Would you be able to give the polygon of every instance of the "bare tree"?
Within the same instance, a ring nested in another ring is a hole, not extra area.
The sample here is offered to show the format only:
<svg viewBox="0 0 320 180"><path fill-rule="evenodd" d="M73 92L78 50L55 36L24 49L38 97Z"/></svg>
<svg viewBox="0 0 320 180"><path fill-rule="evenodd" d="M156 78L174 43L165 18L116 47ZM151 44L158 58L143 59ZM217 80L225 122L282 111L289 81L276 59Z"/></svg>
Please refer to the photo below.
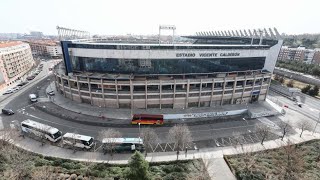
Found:
<svg viewBox="0 0 320 180"><path fill-rule="evenodd" d="M312 127L310 122L306 120L302 120L297 123L299 129L301 129L300 137L302 137L303 132L306 130L311 130Z"/></svg>
<svg viewBox="0 0 320 180"><path fill-rule="evenodd" d="M175 144L174 146L177 152L177 158L178 160L179 151L185 149L187 145L187 144L192 142L192 138L191 133L189 129L186 125L182 125L180 124L174 126L169 130L168 137L167 137L169 142L173 142Z"/></svg>
<svg viewBox="0 0 320 180"><path fill-rule="evenodd" d="M261 144L262 146L266 138L268 138L268 137L270 134L270 130L271 130L268 126L262 125L261 124L256 126L256 131L257 135L261 138Z"/></svg>
<svg viewBox="0 0 320 180"><path fill-rule="evenodd" d="M119 131L109 128L110 129L100 131L99 134L99 139L103 142L103 146L104 152L105 153L109 151L111 156L113 156L113 152L116 147L117 143L115 138L121 138L122 136L122 135Z"/></svg>
<svg viewBox="0 0 320 180"><path fill-rule="evenodd" d="M281 127L282 133L281 140L283 141L284 138L288 131L288 123L281 121L281 123L279 125L280 129Z"/></svg>
<svg viewBox="0 0 320 180"><path fill-rule="evenodd" d="M280 167L280 172L279 174L283 177L280 179L291 180L296 180L301 179L300 175L304 168L305 163L303 159L303 151L299 150L297 147L297 145L293 144L289 141L287 141L285 146L281 146L283 147L281 149L284 157L279 159L277 163L279 165L276 167Z"/></svg>
<svg viewBox="0 0 320 180"><path fill-rule="evenodd" d="M152 147L156 146L159 141L158 135L156 133L154 129L150 128L145 128L141 130L141 132L140 136L143 140L143 143L145 147L145 156L147 156L147 151L152 150Z"/></svg>
<svg viewBox="0 0 320 180"><path fill-rule="evenodd" d="M53 168L48 166L42 166L37 168L32 171L32 179L37 180L50 180L57 179L53 177Z"/></svg>

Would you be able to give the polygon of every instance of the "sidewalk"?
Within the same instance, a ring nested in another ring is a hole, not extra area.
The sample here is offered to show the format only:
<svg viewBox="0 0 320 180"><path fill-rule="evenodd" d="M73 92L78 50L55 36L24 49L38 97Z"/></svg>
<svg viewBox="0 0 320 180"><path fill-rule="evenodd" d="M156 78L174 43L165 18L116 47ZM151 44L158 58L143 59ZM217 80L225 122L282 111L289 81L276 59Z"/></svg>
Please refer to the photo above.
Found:
<svg viewBox="0 0 320 180"><path fill-rule="evenodd" d="M259 102L252 104L244 105L246 104L223 105L225 106L208 107L181 109L170 109L172 108L158 109L154 108L150 109L124 109L106 108L94 106L88 104L75 102L70 99L66 98L58 92L56 91L55 84L53 83L47 87L46 92L54 89L55 95L50 101L61 108L77 113L97 117L104 117L107 119L130 120L133 113L134 114L163 114L166 120L180 120L182 119L188 121L188 119L195 119L192 121L199 121L199 119L209 119L219 118L223 116L228 116L232 114L241 115L247 115L248 109L252 113L265 112L269 112L269 114L278 114L267 102Z"/></svg>
<svg viewBox="0 0 320 180"><path fill-rule="evenodd" d="M240 145L233 147L207 148L198 151L192 150L188 151L187 157L182 150L179 156L179 160L182 160L198 158L202 158L206 161L212 161L212 163L209 163L208 173L212 179L223 180L236 180L223 158L224 155L231 155L243 153L245 151L250 149L251 152L262 151L262 150L278 148L286 144L287 140L290 140L291 144L295 144L314 139L320 139L320 134L318 133L313 134L309 131L305 131L301 139L299 136L299 133L289 136L285 137L284 142L279 139L264 142L264 145L259 144L261 143ZM19 138L10 142L21 148L32 152L46 156L56 157L81 161L86 161L103 163L118 164L126 164L131 154L115 154L112 159L110 155L105 155L100 152L94 152L78 151L74 154L72 149L66 149L56 146L52 146L48 144L41 146L40 142L27 137L25 138ZM159 152L157 153L148 153L146 160L150 162L173 161L177 159L176 152Z"/></svg>

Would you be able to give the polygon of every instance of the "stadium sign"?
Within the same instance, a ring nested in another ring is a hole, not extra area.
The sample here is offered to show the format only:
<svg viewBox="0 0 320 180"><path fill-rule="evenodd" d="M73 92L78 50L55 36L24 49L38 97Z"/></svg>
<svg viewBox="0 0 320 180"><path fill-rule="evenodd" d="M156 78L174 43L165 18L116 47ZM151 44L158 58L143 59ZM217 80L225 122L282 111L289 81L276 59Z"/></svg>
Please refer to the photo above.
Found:
<svg viewBox="0 0 320 180"><path fill-rule="evenodd" d="M225 57L236 56L240 56L240 53L236 52L235 53L231 52L233 53L198 53L198 56L197 57ZM196 54L197 53L176 53L176 57L196 57Z"/></svg>

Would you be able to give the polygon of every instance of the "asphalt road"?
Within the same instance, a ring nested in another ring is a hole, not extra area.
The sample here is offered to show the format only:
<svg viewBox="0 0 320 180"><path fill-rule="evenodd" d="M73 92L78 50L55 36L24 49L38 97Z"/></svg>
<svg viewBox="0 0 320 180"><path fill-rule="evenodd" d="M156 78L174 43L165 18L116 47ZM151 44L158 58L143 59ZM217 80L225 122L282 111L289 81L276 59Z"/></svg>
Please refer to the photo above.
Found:
<svg viewBox="0 0 320 180"><path fill-rule="evenodd" d="M38 94L39 98L45 101L47 96L45 90L53 79L52 74L42 80L12 95L3 101L0 105L1 109L7 102L6 108L10 108L16 112L13 116L0 115L0 127L2 118L4 128L8 128L11 121L15 120L20 122L24 120L29 119L47 124L56 127L64 133L71 132L92 136L97 138L99 131L108 128L99 126L87 125L74 122L44 112L34 107L34 104L29 101L28 96L31 93ZM213 140L219 138L233 136L236 132L241 134L254 132L256 124L260 124L261 122L255 119L246 121L239 119L235 121L229 121L216 123L204 124L189 126L190 130L191 130L194 141L207 140ZM139 137L139 126L134 126L132 127L112 127L115 129L120 131L124 137ZM165 142L168 132L171 127L159 127L149 126L150 127L154 128L160 139ZM273 116L270 121L277 123L281 120ZM148 126L141 126L141 130L144 128Z"/></svg>

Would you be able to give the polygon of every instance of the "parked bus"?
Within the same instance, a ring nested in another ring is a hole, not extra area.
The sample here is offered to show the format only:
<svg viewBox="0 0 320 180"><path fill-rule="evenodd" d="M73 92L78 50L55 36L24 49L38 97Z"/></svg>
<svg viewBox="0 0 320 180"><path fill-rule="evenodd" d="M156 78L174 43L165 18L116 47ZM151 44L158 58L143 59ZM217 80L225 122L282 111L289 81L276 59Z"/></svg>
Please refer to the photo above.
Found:
<svg viewBox="0 0 320 180"><path fill-rule="evenodd" d="M105 147L106 146L111 145L115 147L114 150L117 152L133 152L136 150L142 152L144 151L143 139L139 138L106 138L102 140L104 152L106 150Z"/></svg>
<svg viewBox="0 0 320 180"><path fill-rule="evenodd" d="M63 135L62 140L62 141L64 145L68 145L76 147L88 149L92 148L93 144L93 137L83 135L72 133L67 133Z"/></svg>
<svg viewBox="0 0 320 180"><path fill-rule="evenodd" d="M42 138L44 138L52 142L57 142L60 138L61 140L62 135L61 131L60 131L56 128L34 121L28 119L21 122L21 127L23 132L33 134Z"/></svg>
<svg viewBox="0 0 320 180"><path fill-rule="evenodd" d="M132 124L151 124L162 125L164 123L163 120L163 115L158 115L142 114L134 114L132 118Z"/></svg>

